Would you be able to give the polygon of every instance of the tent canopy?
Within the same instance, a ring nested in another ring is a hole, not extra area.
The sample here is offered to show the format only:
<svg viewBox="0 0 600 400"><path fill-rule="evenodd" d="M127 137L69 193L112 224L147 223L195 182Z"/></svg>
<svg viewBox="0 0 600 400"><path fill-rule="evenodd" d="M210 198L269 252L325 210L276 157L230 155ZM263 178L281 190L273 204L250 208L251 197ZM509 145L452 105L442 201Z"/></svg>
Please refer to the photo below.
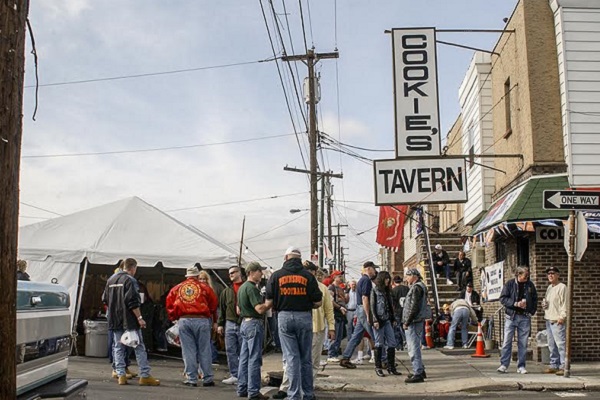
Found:
<svg viewBox="0 0 600 400"><path fill-rule="evenodd" d="M187 226L137 197L129 198L20 228L19 237L19 257L31 261L43 261L50 257L56 262L79 263L86 258L92 264L116 264L119 260L129 257L135 258L140 266L152 267L160 262L167 268L187 268L199 262L204 269L224 269L237 263L236 251L196 228Z"/></svg>

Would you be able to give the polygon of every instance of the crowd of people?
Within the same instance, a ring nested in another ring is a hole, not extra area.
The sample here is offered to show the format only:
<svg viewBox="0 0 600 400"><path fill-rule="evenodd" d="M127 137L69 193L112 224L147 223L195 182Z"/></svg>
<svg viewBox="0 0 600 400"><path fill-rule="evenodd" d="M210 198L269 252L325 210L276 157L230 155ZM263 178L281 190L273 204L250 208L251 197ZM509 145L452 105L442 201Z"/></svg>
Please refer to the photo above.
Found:
<svg viewBox="0 0 600 400"><path fill-rule="evenodd" d="M342 367L352 369L363 363L365 353L370 352L376 376L401 375L396 366L396 351L407 349L413 372L403 381L410 384L424 382L427 376L421 353L426 320L432 320L431 308L428 303L428 289L418 268L406 269L404 275L392 277L388 271L378 271L378 266L370 261L364 263L361 278L357 281L344 282L343 274L336 271L329 276L310 261L303 261L300 250L292 246L285 251L283 265L268 278L263 277L265 268L257 262L251 262L243 269L236 264L228 269L231 285L218 296L196 265L187 269L185 280L171 289L166 298L166 309L169 319L178 325L185 375L184 386L215 386L211 360L211 331L224 338L229 374L221 383L236 386L238 396L253 399L268 399L261 392L261 371L266 324L265 317L273 312L276 316L278 337L283 355L283 381L273 399L314 399L314 381L323 363L338 363ZM136 261L130 258L123 261L115 274L108 279L103 298L108 307L107 318L113 337L114 376L120 385L126 385L133 375L126 364L127 344L132 334L138 338L134 349L140 373L139 385L160 386L160 381L151 375L141 331L147 325L140 312L140 287L134 277L137 267ZM516 278L505 283L500 299L506 311L505 337L501 352L499 372L507 372L511 357L514 332L518 334L518 373L525 373L526 346L531 327L531 317L537 310L537 292L526 267L517 267ZM470 262L462 252L457 256L460 292L456 300L444 306L440 315L438 329L447 337L446 349L454 348L456 333L460 329L463 347L467 342L467 325L481 319L475 311L480 298L473 288ZM564 367L565 331L565 285L559 282L559 271L555 266L547 269L549 286L543 302L551 353L551 365L545 372L560 374ZM449 276L446 265L442 264L439 271ZM325 348L328 361L320 361ZM346 337L348 345L342 350L342 342Z"/></svg>

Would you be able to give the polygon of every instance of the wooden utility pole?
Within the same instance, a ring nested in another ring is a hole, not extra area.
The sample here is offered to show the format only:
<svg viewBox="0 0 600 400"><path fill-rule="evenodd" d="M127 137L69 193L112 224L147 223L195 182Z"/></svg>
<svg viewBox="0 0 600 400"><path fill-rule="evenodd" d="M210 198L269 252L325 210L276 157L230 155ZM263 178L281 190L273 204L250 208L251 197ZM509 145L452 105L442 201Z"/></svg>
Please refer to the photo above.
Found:
<svg viewBox="0 0 600 400"><path fill-rule="evenodd" d="M330 251L335 254L335 250L333 246L332 227L332 210L333 204L332 197L333 187L328 176L326 183L327 203L327 217L328 225L327 223L328 233L328 244Z"/></svg>
<svg viewBox="0 0 600 400"><path fill-rule="evenodd" d="M0 280L2 287L0 294L0 358L0 399L16 399L16 267L19 199L19 178L22 129L25 36L29 4L29 0L1 0L0 5L0 179Z"/></svg>
<svg viewBox="0 0 600 400"><path fill-rule="evenodd" d="M327 53L315 53L313 49L308 49L306 55L300 55L282 56L281 59L286 62L297 61L305 62L308 68L308 78L309 82L308 86L309 130L308 135L309 141L310 163L309 171L310 175L310 189L311 237L311 255L317 251L318 247L318 191L317 186L318 174L317 169L318 165L317 160L317 147L318 139L317 126L316 105L318 101L316 94L316 79L314 67L317 62L322 59L339 58L339 52Z"/></svg>

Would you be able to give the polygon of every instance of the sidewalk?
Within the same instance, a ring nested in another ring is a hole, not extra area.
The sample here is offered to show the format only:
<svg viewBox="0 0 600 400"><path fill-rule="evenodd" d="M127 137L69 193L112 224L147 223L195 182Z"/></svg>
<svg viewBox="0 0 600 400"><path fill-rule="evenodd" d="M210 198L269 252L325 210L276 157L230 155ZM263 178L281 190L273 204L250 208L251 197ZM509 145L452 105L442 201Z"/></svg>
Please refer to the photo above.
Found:
<svg viewBox="0 0 600 400"><path fill-rule="evenodd" d="M398 369L403 376L387 376L381 379L375 375L374 366L366 361L355 369L345 369L336 364L328 364L315 382L315 389L323 391L353 391L362 392L418 394L440 394L464 391L482 391L549 390L553 391L572 390L587 390L600 391L600 362L577 363L571 367L571 378L541 373L545 367L542 363L527 361L528 375L516 374L516 362L512 361L507 374L501 374L496 371L499 365L499 352L492 353L490 358L472 358L473 349L466 350L460 349L444 351L447 355L438 349L422 350L422 352L428 378L424 383L410 384L403 383L407 374L413 372L407 352L398 352L396 356L398 360ZM281 354L272 353L263 358L263 375L269 372L281 371ZM269 390L268 394L276 393Z"/></svg>

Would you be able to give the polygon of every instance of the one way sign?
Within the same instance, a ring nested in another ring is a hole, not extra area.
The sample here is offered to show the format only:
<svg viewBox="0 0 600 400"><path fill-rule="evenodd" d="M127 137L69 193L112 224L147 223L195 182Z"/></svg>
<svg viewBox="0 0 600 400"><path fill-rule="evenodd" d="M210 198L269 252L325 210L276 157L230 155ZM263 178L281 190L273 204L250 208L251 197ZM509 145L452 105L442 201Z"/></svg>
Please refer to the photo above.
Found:
<svg viewBox="0 0 600 400"><path fill-rule="evenodd" d="M549 210L556 209L579 210L600 210L600 192L588 191L576 191L564 190L560 191L550 190L544 190L544 197L543 208Z"/></svg>

